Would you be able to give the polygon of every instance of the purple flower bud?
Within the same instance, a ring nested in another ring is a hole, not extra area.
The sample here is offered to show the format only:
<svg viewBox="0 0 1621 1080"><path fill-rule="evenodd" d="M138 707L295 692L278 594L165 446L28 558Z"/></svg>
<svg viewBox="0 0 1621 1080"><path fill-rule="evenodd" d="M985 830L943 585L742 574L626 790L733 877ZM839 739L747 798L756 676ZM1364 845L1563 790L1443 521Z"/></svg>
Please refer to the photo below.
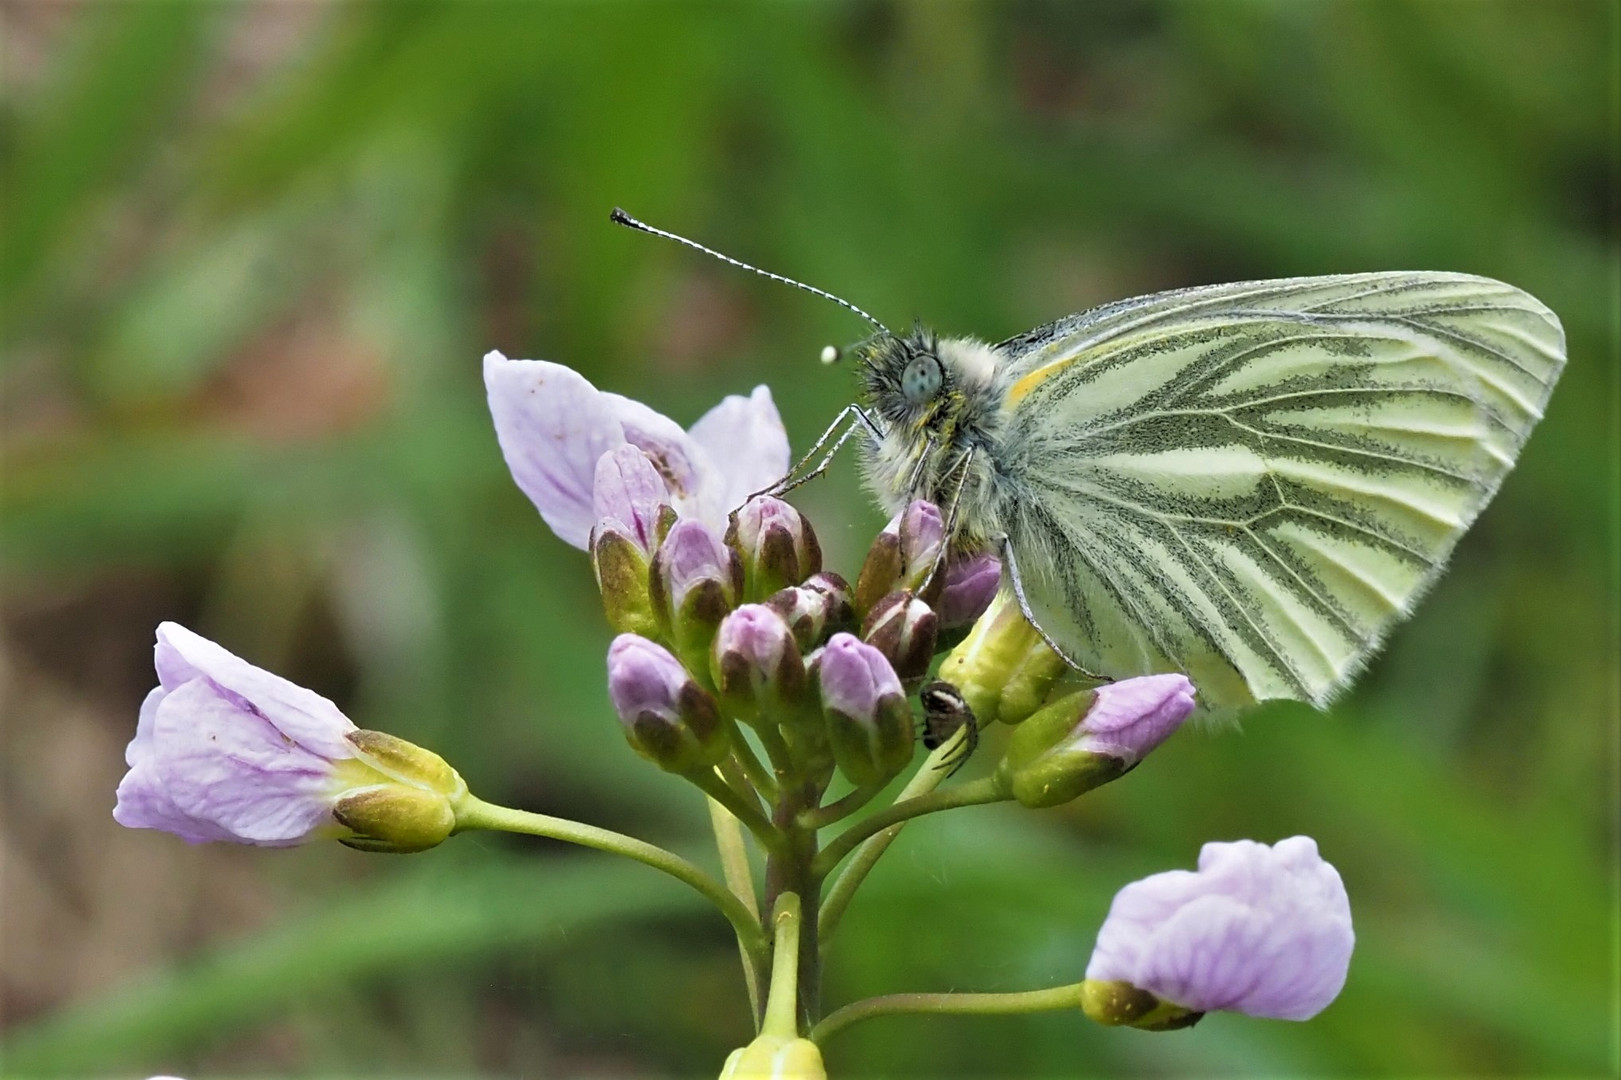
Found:
<svg viewBox="0 0 1621 1080"><path fill-rule="evenodd" d="M593 492L593 508L598 521L597 529L612 528L634 541L645 556L650 556L673 521L674 515L666 483L645 453L635 446L627 444L601 456L596 465Z"/></svg>
<svg viewBox="0 0 1621 1080"><path fill-rule="evenodd" d="M1178 729L1195 708L1195 689L1187 676L1172 673L1139 677L1105 684L1096 688L1094 702L1075 732L1075 749L1119 758L1130 768Z"/></svg>
<svg viewBox="0 0 1621 1080"><path fill-rule="evenodd" d="M972 625L988 608L1001 584L1001 563L994 554L987 552L949 562L945 568L943 590L933 605L943 631Z"/></svg>
<svg viewBox="0 0 1621 1080"><path fill-rule="evenodd" d="M823 572L807 579L802 585L781 590L768 600L767 604L779 613L789 625L801 650L808 651L818 645L828 634L848 626L853 618L850 586L841 576L830 572Z"/></svg>
<svg viewBox="0 0 1621 1080"><path fill-rule="evenodd" d="M682 661L692 671L708 678L710 645L721 620L736 606L742 586L742 567L736 555L709 526L689 517L675 523L654 557L650 579L650 594L656 618Z"/></svg>
<svg viewBox="0 0 1621 1080"><path fill-rule="evenodd" d="M909 685L921 680L927 672L933 657L938 635L938 618L928 606L908 592L896 592L886 597L870 611L862 627L862 639L883 653L901 679Z"/></svg>
<svg viewBox="0 0 1621 1080"><path fill-rule="evenodd" d="M1334 1000L1344 985L1355 941L1348 899L1338 872L1320 857L1314 840L1298 835L1270 847L1250 840L1203 845L1197 872L1171 871L1150 876L1120 889L1101 930L1086 973L1088 982L1083 1003L1089 1015L1103 1023L1141 1023L1145 1013L1160 1027L1179 1010L1185 1025L1190 1015L1224 1009L1259 1017L1299 1020L1312 1018ZM1157 1002L1142 1002L1141 994L1152 995Z"/></svg>
<svg viewBox="0 0 1621 1080"><path fill-rule="evenodd" d="M674 525L656 554L653 564L654 592L672 619L694 600L694 594L710 590L726 609L713 612L716 624L736 602L741 586L741 568L735 555L708 526L694 519L683 519Z"/></svg>
<svg viewBox="0 0 1621 1080"><path fill-rule="evenodd" d="M864 615L886 595L897 590L916 591L923 586L938 562L946 542L944 520L938 507L922 499L911 503L879 533L870 549L857 579L855 598L857 611ZM942 584L937 576L930 584L931 593Z"/></svg>
<svg viewBox="0 0 1621 1080"><path fill-rule="evenodd" d="M633 749L669 772L683 773L717 764L727 753L725 732L712 696L697 684L678 659L658 644L633 634L622 634L613 641L608 652L608 693Z"/></svg>
<svg viewBox="0 0 1621 1080"><path fill-rule="evenodd" d="M716 633L712 657L714 682L725 701L747 722L780 721L785 705L800 697L805 687L805 668L796 642L785 620L772 608L758 604L746 604L726 616Z"/></svg>
<svg viewBox="0 0 1621 1080"><path fill-rule="evenodd" d="M1167 674L1141 677L1104 685L1092 691L1076 691L1049 703L1016 727L996 775L1016 799L1028 807L1057 806L1124 774L1179 727L1195 708L1194 687L1184 675Z"/></svg>
<svg viewBox="0 0 1621 1080"><path fill-rule="evenodd" d="M328 699L246 662L178 624L164 622L158 627L155 663L160 684L142 702L136 735L125 752L130 771L119 784L114 818L127 827L161 829L191 842L228 841L265 846L289 846L325 836L374 850L413 851L430 847L447 837L454 825L454 806L467 791L459 776L437 755L386 734L359 730ZM339 812L365 793L368 811L351 816Z"/></svg>
<svg viewBox="0 0 1621 1080"><path fill-rule="evenodd" d="M898 531L903 567L903 587L917 588L940 560L946 543L945 522L941 509L934 504L923 500L916 500L909 504L893 524Z"/></svg>
<svg viewBox="0 0 1621 1080"><path fill-rule="evenodd" d="M897 774L911 759L913 744L911 711L899 678L882 652L846 633L836 634L818 656L816 664L820 696L835 761L848 780L859 786L881 783Z"/></svg>
<svg viewBox="0 0 1621 1080"><path fill-rule="evenodd" d="M785 587L795 585L820 570L822 557L818 541L809 523L799 511L786 502L769 496L757 496L736 512L725 539L740 555L745 575L745 598L762 599Z"/></svg>

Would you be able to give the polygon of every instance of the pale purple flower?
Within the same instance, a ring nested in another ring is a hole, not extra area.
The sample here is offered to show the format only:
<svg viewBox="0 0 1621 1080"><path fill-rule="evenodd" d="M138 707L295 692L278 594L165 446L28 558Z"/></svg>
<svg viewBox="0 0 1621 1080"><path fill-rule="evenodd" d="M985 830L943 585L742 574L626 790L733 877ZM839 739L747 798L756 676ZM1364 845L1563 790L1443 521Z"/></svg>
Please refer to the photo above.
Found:
<svg viewBox="0 0 1621 1080"><path fill-rule="evenodd" d="M1126 773L1181 726L1196 706L1193 684L1181 674L1163 674L1133 678L1103 685L1094 691L1076 690L1048 702L1015 726L1003 758L1002 773L1014 797L1024 805L1035 808L1060 805Z"/></svg>
<svg viewBox="0 0 1621 1080"><path fill-rule="evenodd" d="M986 552L948 563L944 571L944 586L933 606L939 618L941 630L960 628L972 625L988 608L1000 587L1001 577L1001 564L996 555Z"/></svg>
<svg viewBox="0 0 1621 1080"><path fill-rule="evenodd" d="M898 533L902 563L902 581L905 586L916 588L936 566L947 541L944 516L939 506L927 501L914 500L886 526L885 531Z"/></svg>
<svg viewBox="0 0 1621 1080"><path fill-rule="evenodd" d="M676 522L656 553L653 564L653 592L665 603L672 617L678 617L689 596L701 587L718 593L718 602L728 609L735 603L742 584L742 567L737 556L708 524L691 518ZM714 615L717 621L725 611Z"/></svg>
<svg viewBox="0 0 1621 1080"><path fill-rule="evenodd" d="M716 764L727 751L726 735L712 697L696 683L679 660L662 646L634 634L620 634L611 644L607 660L609 694L632 748L668 771L679 773Z"/></svg>
<svg viewBox="0 0 1621 1080"><path fill-rule="evenodd" d="M821 569L821 550L813 529L803 515L788 503L770 496L758 496L749 500L739 509L725 538L738 552L743 562L747 596L761 600L785 587L797 585Z"/></svg>
<svg viewBox="0 0 1621 1080"><path fill-rule="evenodd" d="M1183 674L1160 674L1132 678L1104 684L1096 689L1093 702L1062 752L1089 752L1120 759L1127 767L1134 765L1178 729L1195 708L1195 687Z"/></svg>
<svg viewBox="0 0 1621 1080"><path fill-rule="evenodd" d="M870 611L862 627L862 639L885 656L894 670L903 681L913 683L925 675L935 651L937 641L939 618L929 606L908 592L903 591L889 594Z"/></svg>
<svg viewBox="0 0 1621 1080"><path fill-rule="evenodd" d="M813 660L830 742L838 768L854 785L869 786L886 782L911 760L914 739L911 712L901 681L882 652L847 633L837 633Z"/></svg>
<svg viewBox="0 0 1621 1080"><path fill-rule="evenodd" d="M819 682L822 702L825 709L843 714L863 723L871 723L882 702L893 697L905 701L905 693L899 678L882 652L846 632L835 635L819 654Z"/></svg>
<svg viewBox="0 0 1621 1080"><path fill-rule="evenodd" d="M1299 1020L1312 1018L1334 1000L1345 983L1354 941L1348 898L1337 870L1319 856L1315 841L1300 835L1269 846L1252 841L1205 844L1196 871L1163 872L1125 886L1115 897L1085 974L1090 981L1124 982L1192 1012L1228 1010L1260 1017Z"/></svg>
<svg viewBox="0 0 1621 1080"><path fill-rule="evenodd" d="M691 677L679 660L658 644L634 634L621 634L611 643L607 660L609 696L618 715L628 728L646 713L663 723L674 724L679 720L679 700Z"/></svg>
<svg viewBox="0 0 1621 1080"><path fill-rule="evenodd" d="M769 702L797 693L804 686L804 667L798 645L787 622L775 609L762 604L746 604L729 613L720 624L713 644L715 681L723 695Z"/></svg>
<svg viewBox="0 0 1621 1080"><path fill-rule="evenodd" d="M668 488L649 458L637 447L627 444L601 456L596 465L592 499L597 529L611 528L633 541L648 556L657 545L659 518L671 501Z"/></svg>
<svg viewBox="0 0 1621 1080"><path fill-rule="evenodd" d="M164 829L190 842L229 841L268 846L296 845L325 830L332 836L342 833L331 815L334 803L349 786L338 765L358 757L347 737L358 729L328 699L250 664L176 623L164 622L158 627L155 663L160 685L148 694L140 709L137 731L125 754L130 770L118 787L114 818L126 827Z"/></svg>
<svg viewBox="0 0 1621 1080"><path fill-rule="evenodd" d="M488 399L499 442L512 475L558 537L583 550L598 519L594 496L598 461L627 443L643 451L667 485L670 502L681 516L698 518L720 533L725 530L728 515L754 493L782 478L790 464L786 434L767 387L757 387L749 397L729 396L687 430L640 402L597 390L581 375L564 366L543 361L512 360L493 350L483 358Z"/></svg>

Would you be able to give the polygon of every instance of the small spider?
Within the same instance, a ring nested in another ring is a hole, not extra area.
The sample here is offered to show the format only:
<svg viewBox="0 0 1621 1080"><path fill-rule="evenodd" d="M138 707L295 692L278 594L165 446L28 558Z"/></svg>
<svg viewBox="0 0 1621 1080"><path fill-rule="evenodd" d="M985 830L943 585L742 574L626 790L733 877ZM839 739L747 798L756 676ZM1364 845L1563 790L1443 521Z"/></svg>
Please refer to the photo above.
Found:
<svg viewBox="0 0 1621 1080"><path fill-rule="evenodd" d="M971 709L956 686L943 680L935 680L923 686L918 694L924 713L921 728L921 739L925 747L931 751L939 748L960 729L966 730L965 738L957 750L939 763L936 768L950 767L948 778L961 768L976 749L979 741L979 725Z"/></svg>

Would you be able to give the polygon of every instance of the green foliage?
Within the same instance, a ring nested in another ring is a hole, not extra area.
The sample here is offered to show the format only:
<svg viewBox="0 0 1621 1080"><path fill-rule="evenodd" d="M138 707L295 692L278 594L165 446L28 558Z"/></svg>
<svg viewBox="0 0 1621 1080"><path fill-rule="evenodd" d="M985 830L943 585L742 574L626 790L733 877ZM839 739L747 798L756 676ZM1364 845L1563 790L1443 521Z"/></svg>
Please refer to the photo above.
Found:
<svg viewBox="0 0 1621 1080"><path fill-rule="evenodd" d="M1616 327L1616 13L1602 0L1166 3L542 4L90 5L55 35L37 77L15 79L0 133L0 302L6 430L0 533L8 591L84 597L118 574L164 581L166 611L264 665L336 695L357 722L433 747L483 796L699 845L703 806L627 752L603 693L604 627L585 556L554 540L505 472L482 400L482 351L556 359L688 422L723 393L771 384L797 447L806 446L853 390L814 361L822 345L862 335L846 312L607 224L614 205L756 263L840 292L895 326L911 317L992 340L1119 296L1208 281L1377 269L1447 269L1492 275L1533 292L1565 320L1571 364L1520 464L1415 618L1332 715L1277 706L1231 730L1183 732L1132 775L1062 811L965 810L910 827L854 905L829 962L828 1005L894 990L1019 989L1078 979L1112 891L1135 875L1191 864L1204 840L1313 834L1348 882L1360 943L1342 1000L1304 1026L1219 1016L1180 1034L1101 1030L1076 1017L878 1020L828 1047L831 1075L1577 1075L1616 1070ZM299 852L278 873L326 872L263 934L39 1018L7 1035L8 1074L252 1066L251 1055L208 1056L273 1024L294 1025L311 1071L480 1070L499 1008L540 1061L607 1061L618 1073L712 1073L748 1032L733 942L680 886L637 868L539 850L520 863L470 844L379 866ZM846 575L877 523L846 463L796 496ZM146 613L110 613L117 634L147 640Z"/></svg>

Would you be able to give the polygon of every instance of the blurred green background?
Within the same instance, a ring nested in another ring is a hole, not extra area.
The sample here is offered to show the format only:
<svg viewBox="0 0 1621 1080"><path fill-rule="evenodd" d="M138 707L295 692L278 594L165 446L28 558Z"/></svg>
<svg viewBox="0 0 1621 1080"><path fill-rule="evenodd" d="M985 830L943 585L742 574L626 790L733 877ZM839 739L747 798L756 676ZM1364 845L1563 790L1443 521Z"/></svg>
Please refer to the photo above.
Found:
<svg viewBox="0 0 1621 1080"><path fill-rule="evenodd" d="M894 990L1021 989L1078 979L1113 890L1140 874L1192 864L1204 840L1313 834L1348 882L1360 943L1340 1001L1305 1025L1218 1016L1176 1035L1097 1029L1077 1015L877 1020L831 1044L832 1076L1615 1076L1617 1043L1617 6L1604 0L1379 3L321 4L10 3L1 8L0 313L3 324L3 898L4 1068L8 1074L708 1076L749 1033L735 950L724 922L667 878L590 853L472 836L412 859L366 856L333 846L282 852L199 847L115 827L109 815L159 619L174 618L339 701L356 720L440 749L485 797L641 833L712 863L701 801L627 751L606 703L601 662L607 640L584 556L553 538L507 476L481 399L484 350L561 360L688 423L722 395L769 382L800 448L850 398L849 376L815 364L820 347L861 337L863 325L833 306L607 224L612 205L841 293L887 320L996 339L1110 298L1209 281L1375 269L1448 269L1496 276L1534 292L1565 320L1571 364L1521 464L1412 621L1330 715L1276 706L1231 731L1185 732L1129 778L1064 811L965 810L912 827L858 899L830 961L828 1003ZM801 493L837 568L850 573L877 521L846 465Z"/></svg>

